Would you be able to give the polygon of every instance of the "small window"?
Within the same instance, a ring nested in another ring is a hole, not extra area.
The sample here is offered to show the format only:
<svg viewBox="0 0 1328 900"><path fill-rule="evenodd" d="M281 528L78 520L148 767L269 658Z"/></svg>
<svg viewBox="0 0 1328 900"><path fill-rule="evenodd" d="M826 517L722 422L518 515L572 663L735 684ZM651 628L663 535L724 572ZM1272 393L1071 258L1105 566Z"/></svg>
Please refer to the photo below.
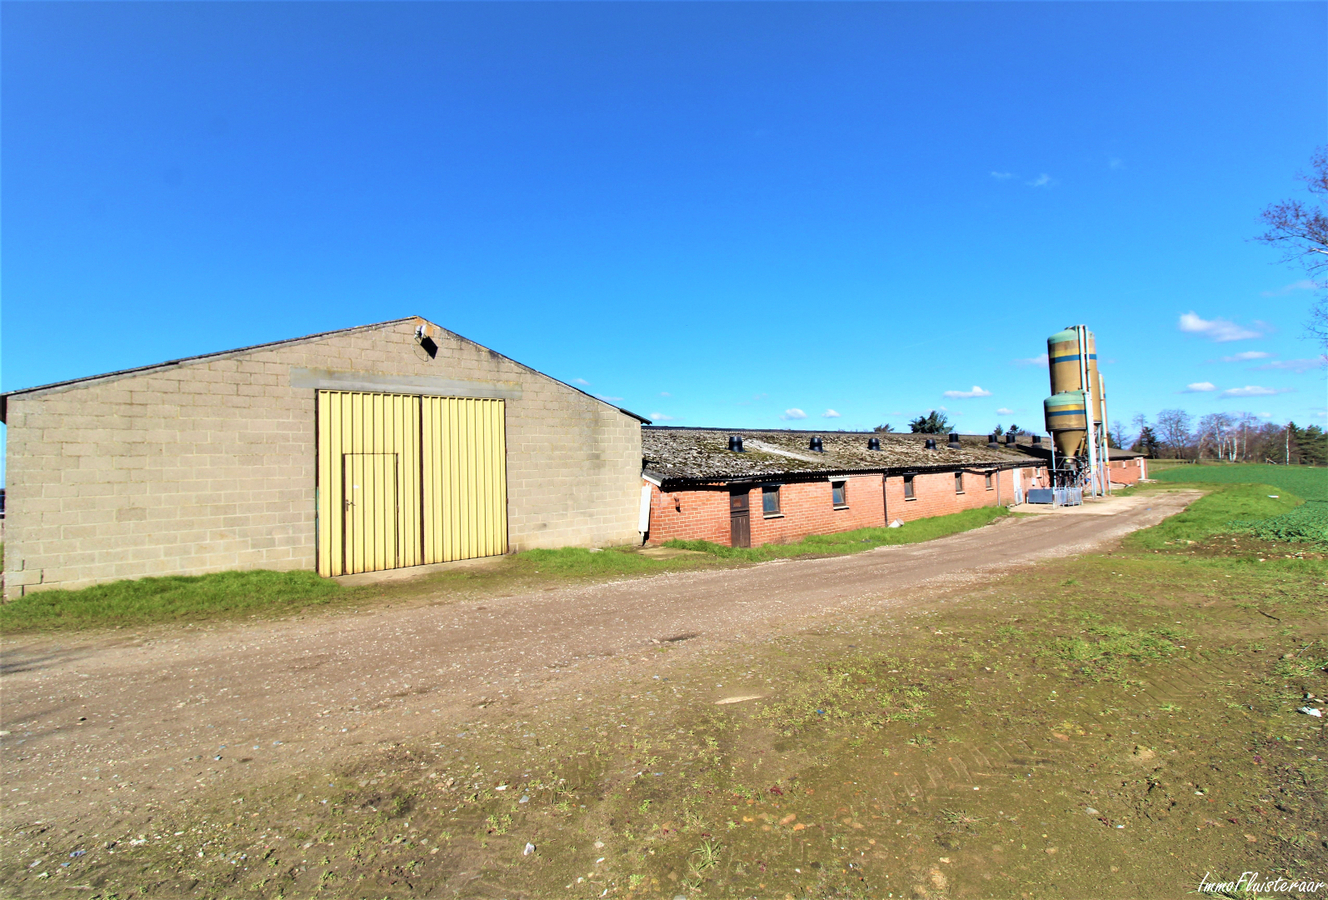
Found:
<svg viewBox="0 0 1328 900"><path fill-rule="evenodd" d="M842 481L832 482L832 492L833 504L836 508L847 507L846 490L846 482Z"/></svg>
<svg viewBox="0 0 1328 900"><path fill-rule="evenodd" d="M993 490L993 474L989 472L985 474L985 490Z"/></svg>
<svg viewBox="0 0 1328 900"><path fill-rule="evenodd" d="M909 474L903 476L904 488L904 493L905 499L915 499L914 475Z"/></svg>
<svg viewBox="0 0 1328 900"><path fill-rule="evenodd" d="M763 514L768 517L777 516L781 514L780 501L780 488L777 484L773 486L763 486L762 491L762 498Z"/></svg>
<svg viewBox="0 0 1328 900"><path fill-rule="evenodd" d="M963 472L956 472L954 476L955 480L955 490L957 494L964 493L963 478Z"/></svg>

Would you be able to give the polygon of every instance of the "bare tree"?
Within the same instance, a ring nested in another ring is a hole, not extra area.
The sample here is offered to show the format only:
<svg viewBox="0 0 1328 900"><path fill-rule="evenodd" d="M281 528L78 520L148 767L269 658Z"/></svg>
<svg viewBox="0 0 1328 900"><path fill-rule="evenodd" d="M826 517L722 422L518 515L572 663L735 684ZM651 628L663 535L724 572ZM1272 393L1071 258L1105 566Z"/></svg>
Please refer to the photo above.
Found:
<svg viewBox="0 0 1328 900"><path fill-rule="evenodd" d="M1233 429L1235 422L1232 416L1220 412L1206 415L1200 419L1197 426L1198 448L1199 457L1202 458L1205 446L1211 447L1217 459L1235 460L1235 443L1233 439Z"/></svg>
<svg viewBox="0 0 1328 900"><path fill-rule="evenodd" d="M1131 421L1131 426L1136 434L1132 444L1139 441L1144 429L1148 427L1148 420L1143 414L1139 413L1134 415Z"/></svg>
<svg viewBox="0 0 1328 900"><path fill-rule="evenodd" d="M1112 442L1112 446L1123 449L1128 446L1127 442L1127 432L1124 423L1120 420L1116 420L1112 422L1109 436Z"/></svg>
<svg viewBox="0 0 1328 900"><path fill-rule="evenodd" d="M1183 452L1190 442L1190 431L1192 419L1189 413L1181 409L1166 409L1159 412L1157 419L1157 431L1161 440L1172 449L1174 458L1181 458Z"/></svg>
<svg viewBox="0 0 1328 900"><path fill-rule="evenodd" d="M1319 148L1313 157L1311 174L1300 176L1312 197L1307 203L1297 199L1284 200L1266 208L1260 216L1268 229L1257 239L1283 251L1283 262L1301 264L1320 292L1311 309L1311 317L1306 329L1328 348L1328 294L1324 293L1325 284L1316 278L1328 270L1328 212L1324 209L1328 200L1328 148Z"/></svg>

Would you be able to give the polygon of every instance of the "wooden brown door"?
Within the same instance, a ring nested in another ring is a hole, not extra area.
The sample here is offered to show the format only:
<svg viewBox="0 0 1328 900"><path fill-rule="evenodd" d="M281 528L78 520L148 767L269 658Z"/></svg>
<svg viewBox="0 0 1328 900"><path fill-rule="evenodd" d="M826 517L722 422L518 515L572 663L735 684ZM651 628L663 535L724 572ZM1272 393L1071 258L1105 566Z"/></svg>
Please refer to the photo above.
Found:
<svg viewBox="0 0 1328 900"><path fill-rule="evenodd" d="M750 523L749 496L746 490L731 492L730 497L731 539L731 546L745 548L750 547Z"/></svg>

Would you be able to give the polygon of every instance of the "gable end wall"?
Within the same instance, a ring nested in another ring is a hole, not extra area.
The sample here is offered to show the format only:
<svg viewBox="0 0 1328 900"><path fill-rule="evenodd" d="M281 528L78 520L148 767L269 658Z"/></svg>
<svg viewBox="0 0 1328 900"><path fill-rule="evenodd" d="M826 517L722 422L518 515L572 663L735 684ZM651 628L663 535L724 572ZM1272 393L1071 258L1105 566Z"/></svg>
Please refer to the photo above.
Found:
<svg viewBox="0 0 1328 900"><path fill-rule="evenodd" d="M439 351L430 359L414 338L416 319L211 358L193 363L9 398L7 445L8 478L4 589L7 599L44 587L75 588L115 579L258 568L315 569L316 391L292 386L291 369L325 370L356 375L446 379L500 385L510 395L506 402L509 541L512 550L636 542L641 448L639 422L611 407L447 331L430 327Z"/></svg>

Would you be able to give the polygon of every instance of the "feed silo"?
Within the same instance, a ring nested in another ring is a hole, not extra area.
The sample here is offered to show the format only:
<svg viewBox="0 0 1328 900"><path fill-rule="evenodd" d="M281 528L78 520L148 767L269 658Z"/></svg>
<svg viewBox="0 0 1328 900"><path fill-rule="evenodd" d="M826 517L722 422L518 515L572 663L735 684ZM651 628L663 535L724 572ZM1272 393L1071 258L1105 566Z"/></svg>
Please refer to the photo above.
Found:
<svg viewBox="0 0 1328 900"><path fill-rule="evenodd" d="M1070 391L1090 391L1093 395L1093 420L1099 423L1103 421L1095 335L1084 326L1075 326L1054 334L1047 341L1052 394Z"/></svg>
<svg viewBox="0 0 1328 900"><path fill-rule="evenodd" d="M1088 428L1086 412L1087 405L1085 392L1081 390L1071 390L1056 393L1044 400L1044 415L1047 430L1052 436L1057 451L1064 459L1081 457L1086 451Z"/></svg>
<svg viewBox="0 0 1328 900"><path fill-rule="evenodd" d="M1093 494L1105 493L1107 469L1105 394L1098 367L1095 335L1083 325L1069 327L1048 337L1047 344L1052 396L1043 402L1046 426L1053 437L1053 445L1061 458L1055 469L1066 485L1086 486Z"/></svg>

